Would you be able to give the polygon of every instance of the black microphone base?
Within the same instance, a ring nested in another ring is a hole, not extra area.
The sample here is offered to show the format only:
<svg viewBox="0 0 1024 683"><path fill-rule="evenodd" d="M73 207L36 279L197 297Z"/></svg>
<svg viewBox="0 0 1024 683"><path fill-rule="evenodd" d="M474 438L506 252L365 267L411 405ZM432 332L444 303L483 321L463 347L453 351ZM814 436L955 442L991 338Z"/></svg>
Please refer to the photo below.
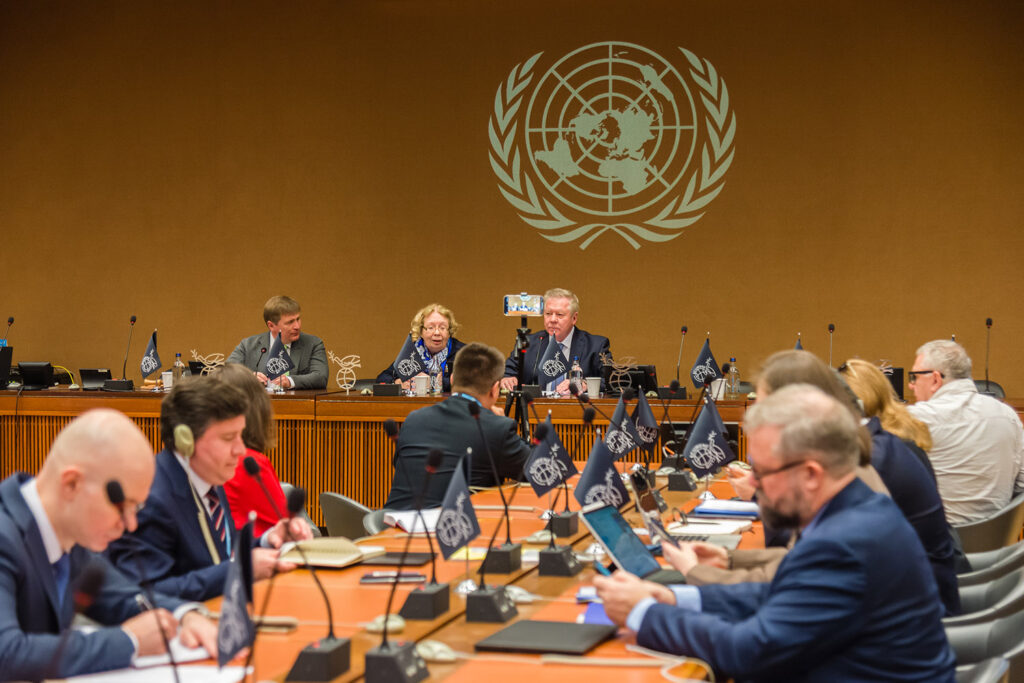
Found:
<svg viewBox="0 0 1024 683"><path fill-rule="evenodd" d="M660 490L651 487L651 493L658 507L659 511L663 513L668 510L668 505L663 496Z"/></svg>
<svg viewBox="0 0 1024 683"><path fill-rule="evenodd" d="M517 615L518 611L514 603L509 597L503 586L484 586L466 595L466 622L505 623Z"/></svg>
<svg viewBox="0 0 1024 683"><path fill-rule="evenodd" d="M104 381L102 388L104 391L123 392L134 391L134 384L132 380L122 379L109 379Z"/></svg>
<svg viewBox="0 0 1024 683"><path fill-rule="evenodd" d="M682 456L678 455L672 456L664 456L661 464L661 468L672 468L678 470L684 467L686 464Z"/></svg>
<svg viewBox="0 0 1024 683"><path fill-rule="evenodd" d="M577 559L571 547L565 546L555 546L557 547L544 549L539 552L539 561L538 570L540 576L574 576L582 571L582 566Z"/></svg>
<svg viewBox="0 0 1024 683"><path fill-rule="evenodd" d="M522 548L521 544L509 544L507 543L500 546L491 547L488 551L487 555L481 568L483 572L489 573L506 574L511 573L520 569L522 565Z"/></svg>
<svg viewBox="0 0 1024 683"><path fill-rule="evenodd" d="M368 651L365 656L365 680L369 683L414 683L426 679L429 675L425 662L415 649L415 643L410 641L402 643L389 642L378 646Z"/></svg>
<svg viewBox="0 0 1024 683"><path fill-rule="evenodd" d="M579 529L579 519L576 511L553 514L550 520L551 530L554 535L559 538L570 537L576 535Z"/></svg>
<svg viewBox="0 0 1024 683"><path fill-rule="evenodd" d="M696 483L688 472L682 471L677 471L669 473L668 480L668 490L673 491L696 491Z"/></svg>
<svg viewBox="0 0 1024 683"><path fill-rule="evenodd" d="M667 399L671 400L680 399L687 399L687 391L686 387L681 386L678 390L674 391L669 387L658 387L657 391L659 399Z"/></svg>
<svg viewBox="0 0 1024 683"><path fill-rule="evenodd" d="M432 583L426 584L411 591L399 613L404 619L421 620L433 620L450 609L450 587L448 583Z"/></svg>
<svg viewBox="0 0 1024 683"><path fill-rule="evenodd" d="M326 638L306 646L299 654L292 668L286 677L285 681L294 681L318 683L330 681L348 671L350 667L350 640L346 638Z"/></svg>

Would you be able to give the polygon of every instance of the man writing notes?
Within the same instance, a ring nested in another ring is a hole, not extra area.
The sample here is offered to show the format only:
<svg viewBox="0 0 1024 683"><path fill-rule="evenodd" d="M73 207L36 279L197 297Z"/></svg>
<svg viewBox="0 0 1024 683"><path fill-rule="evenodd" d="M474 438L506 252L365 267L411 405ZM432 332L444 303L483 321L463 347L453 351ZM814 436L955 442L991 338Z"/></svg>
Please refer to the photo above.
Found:
<svg viewBox="0 0 1024 683"><path fill-rule="evenodd" d="M909 378L917 402L908 407L910 413L928 426L933 441L929 456L948 521L955 526L981 520L995 513L1008 504L1015 490L1024 489L1024 429L1014 409L996 399L979 393L971 377L971 360L962 346L950 340L935 340L919 347Z"/></svg>
<svg viewBox="0 0 1024 683"><path fill-rule="evenodd" d="M799 529L800 537L780 565L771 583L662 587L621 571L594 581L610 619L635 631L640 646L706 660L719 675L739 680L832 681L953 681L955 660L941 623L943 608L928 560L914 531L890 498L874 493L854 474L859 452L857 424L850 411L818 389L800 384L785 387L760 400L745 416L749 456L762 518L776 528ZM663 550L669 557L674 549L666 545Z"/></svg>
<svg viewBox="0 0 1024 683"><path fill-rule="evenodd" d="M566 362L565 374L555 378L541 388L562 395L569 394L569 373L574 359L578 359L584 377L601 377L603 364L602 355L611 361L610 343L607 337L592 334L576 327L579 311L579 301L577 296L569 290L556 288L547 291L544 295L544 330L528 336L529 346L525 355L523 380L527 384L538 384L538 366L550 343L556 344L559 352ZM505 363L504 377L501 381L501 388L511 390L518 384L519 358L514 350Z"/></svg>
<svg viewBox="0 0 1024 683"><path fill-rule="evenodd" d="M273 296L264 305L264 320L269 331L243 339L228 357L227 362L239 363L254 371L260 382L267 385L266 365L274 340L279 336L294 365L294 369L269 383L279 385L284 389L325 389L327 385L327 360L324 345L320 338L301 332L301 309L299 303L287 296Z"/></svg>
<svg viewBox="0 0 1024 683"><path fill-rule="evenodd" d="M385 508L400 510L413 509L416 494L422 490L427 455L431 449L440 449L445 456L424 497L423 507L440 506L456 466L466 467L468 483L472 486L495 486L506 478L519 479L531 449L517 434L515 422L495 408L504 359L498 349L479 343L469 343L456 354L452 374L452 396L445 401L414 411L406 418L398 439L394 479ZM495 480L488 454L492 455L499 480ZM479 417L478 425L470 407L475 407ZM466 456L467 448L472 448L472 455ZM468 465L462 460L469 457Z"/></svg>
<svg viewBox="0 0 1024 683"><path fill-rule="evenodd" d="M216 656L216 627L191 606L178 599L156 594L157 609L140 614L139 589L96 554L127 529L134 529L138 505L146 499L154 473L153 453L145 437L127 417L114 410L96 409L76 418L58 434L36 478L16 473L0 483L0 681L58 678L128 667L136 655L156 655L164 651L163 636L172 637L180 630L181 642L190 647L201 645ZM70 630L78 591L87 590L78 581L93 571L101 572L102 584L84 614L104 626L92 631ZM107 484L114 479L120 484L125 498L119 510L107 497Z"/></svg>
<svg viewBox="0 0 1024 683"><path fill-rule="evenodd" d="M213 376L194 378L177 383L161 404L161 436L166 448L159 453L153 486L138 517L138 529L109 547L108 555L121 571L138 581L151 581L156 589L191 600L205 600L222 594L232 550L239 535L222 485L234 476L239 458L246 454L242 436L248 399L241 390ZM289 535L296 540L311 538L311 530L301 518L280 521L257 540L258 547L251 548L254 580L267 578L275 571L291 570L295 566L278 560L278 548Z"/></svg>

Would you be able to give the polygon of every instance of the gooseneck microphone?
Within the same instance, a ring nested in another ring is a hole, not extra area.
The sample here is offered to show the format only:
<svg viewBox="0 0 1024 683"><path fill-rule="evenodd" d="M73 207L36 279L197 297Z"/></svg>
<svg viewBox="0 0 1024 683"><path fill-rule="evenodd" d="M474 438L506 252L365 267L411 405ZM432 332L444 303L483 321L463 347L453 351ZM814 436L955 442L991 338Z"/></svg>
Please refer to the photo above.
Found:
<svg viewBox="0 0 1024 683"><path fill-rule="evenodd" d="M122 379L126 379L126 372L127 358L130 350L130 346L135 323L136 323L137 319L136 315L132 315L130 318L130 325L128 343L126 347L126 351L123 363L122 374Z"/></svg>
<svg viewBox="0 0 1024 683"><path fill-rule="evenodd" d="M7 326L3 340L6 346L6 343L9 335L9 331L15 320L13 316L10 316L7 321Z"/></svg>
<svg viewBox="0 0 1024 683"><path fill-rule="evenodd" d="M254 372L259 372L259 365L263 357L267 351L267 347L263 346L260 350L260 354L258 358Z"/></svg>
<svg viewBox="0 0 1024 683"><path fill-rule="evenodd" d="M834 323L829 323L827 327L828 332L829 336L829 355L828 364L831 368L832 365L833 345L833 337L836 327Z"/></svg>
<svg viewBox="0 0 1024 683"><path fill-rule="evenodd" d="M130 318L130 325L128 341L123 363L121 379L113 379L105 380L103 386L103 390L108 391L134 391L134 382L126 378L126 374L127 360L130 348L134 326L137 320L137 316L133 315Z"/></svg>
<svg viewBox="0 0 1024 683"><path fill-rule="evenodd" d="M678 388L680 377L680 372L682 353L686 334L688 330L688 326L684 325L681 328L681 336L678 357L677 356L676 377L676 384Z"/></svg>
<svg viewBox="0 0 1024 683"><path fill-rule="evenodd" d="M163 629L159 624L159 618L155 613L156 606L154 594L149 583L145 578L145 573L137 552L139 540L132 536L128 536L133 542L133 547L127 553L132 557L138 580L139 585L143 592L144 600L139 596L140 613L146 611L154 611L154 616L158 621L158 629L171 665L175 682L180 683L180 680L177 663L171 650L170 643ZM126 532L128 527L125 511L125 502L126 498L122 486L118 480L112 479L106 483L106 492L109 502L117 508Z"/></svg>
<svg viewBox="0 0 1024 683"><path fill-rule="evenodd" d="M81 614L91 606L102 588L105 578L105 565L97 559L93 558L89 560L77 577L75 584L71 588L74 611L75 615ZM67 628L61 629L60 640L46 671L44 678L51 679L61 678L60 662L72 630L70 623Z"/></svg>
<svg viewBox="0 0 1024 683"><path fill-rule="evenodd" d="M480 420L480 404L475 401L468 401L468 408L471 416L474 418L480 439L483 443L484 447L495 483L503 505L507 536L506 545L512 545L510 528L509 509L509 505L502 488L502 478L499 477L498 472L493 454L485 437Z"/></svg>
<svg viewBox="0 0 1024 683"><path fill-rule="evenodd" d="M991 329L993 322L993 318L989 317L985 319L986 329L986 346L985 369L985 393L991 393L990 387L989 376L990 341Z"/></svg>

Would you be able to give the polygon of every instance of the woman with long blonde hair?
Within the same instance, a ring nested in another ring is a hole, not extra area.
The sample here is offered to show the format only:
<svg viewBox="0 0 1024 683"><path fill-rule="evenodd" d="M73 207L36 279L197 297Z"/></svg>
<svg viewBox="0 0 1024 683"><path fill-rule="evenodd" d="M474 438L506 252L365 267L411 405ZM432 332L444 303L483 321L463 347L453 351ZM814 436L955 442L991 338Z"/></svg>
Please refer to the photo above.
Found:
<svg viewBox="0 0 1024 683"><path fill-rule="evenodd" d="M890 382L877 366L861 359L849 359L838 369L848 385L862 402L865 415L869 417L877 416L883 428L904 440L913 443L924 452L931 451L932 441L928 427L921 421L913 417L907 409L899 400Z"/></svg>

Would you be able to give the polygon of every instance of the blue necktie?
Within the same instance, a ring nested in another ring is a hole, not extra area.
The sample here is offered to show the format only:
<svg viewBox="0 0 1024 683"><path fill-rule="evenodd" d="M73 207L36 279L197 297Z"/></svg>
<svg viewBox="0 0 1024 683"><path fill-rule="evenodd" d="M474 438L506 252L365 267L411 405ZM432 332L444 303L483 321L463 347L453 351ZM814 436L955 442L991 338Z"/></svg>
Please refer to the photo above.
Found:
<svg viewBox="0 0 1024 683"><path fill-rule="evenodd" d="M70 572L70 559L69 555L65 553L55 562L51 565L54 575L57 590L58 604L62 605L63 603L69 580Z"/></svg>

